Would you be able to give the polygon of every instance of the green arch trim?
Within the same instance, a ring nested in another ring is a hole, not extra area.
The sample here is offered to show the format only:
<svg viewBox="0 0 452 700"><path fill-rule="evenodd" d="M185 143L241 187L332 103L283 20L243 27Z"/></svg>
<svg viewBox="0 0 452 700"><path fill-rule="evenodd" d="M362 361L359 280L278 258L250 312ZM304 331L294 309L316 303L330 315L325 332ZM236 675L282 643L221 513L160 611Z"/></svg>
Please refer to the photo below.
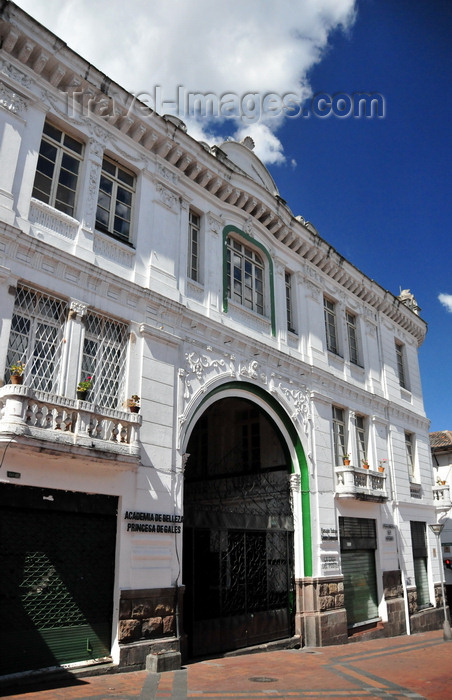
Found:
<svg viewBox="0 0 452 700"><path fill-rule="evenodd" d="M248 382L231 381L223 384L211 390L201 401L187 426L187 430L202 405L215 395L226 391L239 389L253 394L261 399L264 403L268 404L280 419L288 433L293 445L297 458L300 470L301 484L302 526L303 546L303 556L304 576L308 577L312 576L312 547L310 501L309 476L307 461L297 430L284 409L278 401L265 390ZM291 462L291 473L295 472L294 463Z"/></svg>
<svg viewBox="0 0 452 700"><path fill-rule="evenodd" d="M267 249L259 242L252 237L233 225L226 225L223 230L223 312L228 313L228 304L227 265L227 240L228 236L231 232L236 234L247 241L253 246L258 248L266 257L268 264L269 282L270 304L271 326L273 336L276 336L275 306L274 287L274 269L272 259Z"/></svg>

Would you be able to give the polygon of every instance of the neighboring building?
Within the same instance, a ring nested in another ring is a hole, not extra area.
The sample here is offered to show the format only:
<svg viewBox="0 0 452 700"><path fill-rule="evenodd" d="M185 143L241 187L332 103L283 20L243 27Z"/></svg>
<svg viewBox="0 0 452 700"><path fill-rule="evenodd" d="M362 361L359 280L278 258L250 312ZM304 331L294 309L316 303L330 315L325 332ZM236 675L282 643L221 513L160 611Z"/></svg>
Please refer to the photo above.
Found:
<svg viewBox="0 0 452 700"><path fill-rule="evenodd" d="M267 170L252 151L252 139L211 148L189 137L181 120L154 114L9 1L1 9L0 275L1 293L0 371L5 383L0 389L0 564L1 674L106 658L125 666L143 666L147 654L159 654L177 666L180 655L197 656L279 640L311 646L346 642L353 634L394 635L439 627L442 622L438 561L428 524L436 520L427 419L424 412L417 354L427 329L410 294L398 299L358 270L322 239L310 223L291 213ZM23 384L10 384L10 367L24 361ZM123 402L134 393L142 397L140 413L130 413ZM86 401L76 397L78 381L92 381Z"/></svg>
<svg viewBox="0 0 452 700"><path fill-rule="evenodd" d="M448 606L452 606L452 528L451 511L452 505L450 495L452 483L452 431L445 430L430 433L430 442L432 455L434 479L435 485L433 491L434 498L441 507L441 516L438 521L445 524L441 534L443 565L444 563L444 579L446 586Z"/></svg>

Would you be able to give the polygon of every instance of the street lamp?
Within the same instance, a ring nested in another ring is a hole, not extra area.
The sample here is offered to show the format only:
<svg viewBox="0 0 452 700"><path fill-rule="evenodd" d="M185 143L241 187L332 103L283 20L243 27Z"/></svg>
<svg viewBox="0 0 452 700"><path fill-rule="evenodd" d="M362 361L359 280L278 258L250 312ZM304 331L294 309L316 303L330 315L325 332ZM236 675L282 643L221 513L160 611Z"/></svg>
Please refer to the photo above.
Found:
<svg viewBox="0 0 452 700"><path fill-rule="evenodd" d="M447 616L446 603L444 585L443 563L442 558L442 547L440 541L440 536L444 527L444 523L436 523L434 524L429 524L429 527L436 537L437 541L437 547L438 557L440 557L440 576L442 595L444 613L443 634L444 640L448 641L452 639L452 635L450 625Z"/></svg>

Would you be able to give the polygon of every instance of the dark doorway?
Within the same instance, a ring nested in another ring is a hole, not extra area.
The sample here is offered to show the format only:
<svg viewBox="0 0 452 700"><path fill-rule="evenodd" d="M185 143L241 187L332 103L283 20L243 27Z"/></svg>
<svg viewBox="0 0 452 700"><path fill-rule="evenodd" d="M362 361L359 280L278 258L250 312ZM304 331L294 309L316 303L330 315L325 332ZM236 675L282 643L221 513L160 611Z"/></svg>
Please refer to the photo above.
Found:
<svg viewBox="0 0 452 700"><path fill-rule="evenodd" d="M283 440L276 427L266 414L251 402L240 398L228 398L219 401L207 409L195 427L187 448L189 455L185 475L184 518L184 583L186 587L184 625L188 638L188 649L191 656L207 655L287 637L293 635L293 522L290 498L290 460Z"/></svg>

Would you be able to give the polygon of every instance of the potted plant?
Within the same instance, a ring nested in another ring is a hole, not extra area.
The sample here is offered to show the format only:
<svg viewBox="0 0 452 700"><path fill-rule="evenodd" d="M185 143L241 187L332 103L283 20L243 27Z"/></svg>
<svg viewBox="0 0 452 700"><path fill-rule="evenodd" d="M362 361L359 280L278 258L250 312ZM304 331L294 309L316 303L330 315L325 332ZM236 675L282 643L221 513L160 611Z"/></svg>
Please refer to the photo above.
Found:
<svg viewBox="0 0 452 700"><path fill-rule="evenodd" d="M342 455L343 460L343 464L346 466L350 465L350 454L348 453L346 453Z"/></svg>
<svg viewBox="0 0 452 700"><path fill-rule="evenodd" d="M130 397L130 398L126 400L125 404L129 409L131 412L138 413L140 409L139 402L140 404L140 397L135 394Z"/></svg>
<svg viewBox="0 0 452 700"><path fill-rule="evenodd" d="M379 462L378 471L382 473L385 471L385 466L384 466L387 461L387 459L380 459Z"/></svg>
<svg viewBox="0 0 452 700"><path fill-rule="evenodd" d="M23 384L23 376L25 369L25 362L18 362L12 365L10 369L11 370L10 383L13 384Z"/></svg>
<svg viewBox="0 0 452 700"><path fill-rule="evenodd" d="M87 376L85 380L82 380L78 383L76 393L78 399L82 400L86 400L87 394L92 385L92 376Z"/></svg>
<svg viewBox="0 0 452 700"><path fill-rule="evenodd" d="M446 481L444 480L442 480L439 478L438 477L436 481L437 485L443 486L446 485Z"/></svg>
<svg viewBox="0 0 452 700"><path fill-rule="evenodd" d="M368 460L367 458L364 458L360 461L362 461L362 465L364 469L369 469L369 465Z"/></svg>

